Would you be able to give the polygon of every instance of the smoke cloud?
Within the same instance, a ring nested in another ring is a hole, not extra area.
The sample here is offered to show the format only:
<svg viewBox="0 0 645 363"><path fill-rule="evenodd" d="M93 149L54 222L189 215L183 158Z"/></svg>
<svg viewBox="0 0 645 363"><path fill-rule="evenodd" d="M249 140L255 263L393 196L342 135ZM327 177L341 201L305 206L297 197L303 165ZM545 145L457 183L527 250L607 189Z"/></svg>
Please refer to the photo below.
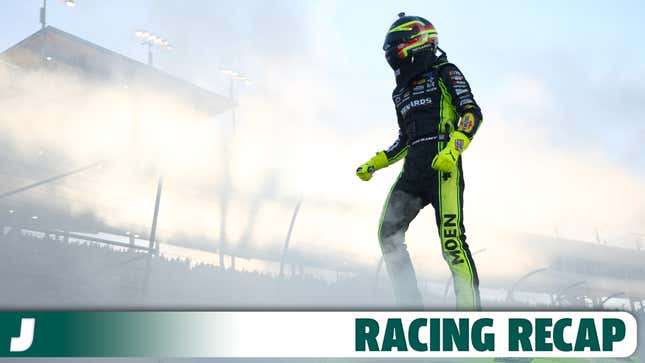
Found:
<svg viewBox="0 0 645 363"><path fill-rule="evenodd" d="M128 90L121 87L97 88L66 74L35 73L16 78L15 69L0 65L0 81L17 90L28 90L28 96L11 95L0 98L0 134L6 149L2 158L3 192L99 160L107 161L103 166L12 197L0 203L64 208L74 215L90 215L114 229L145 234L149 230L157 176L164 174L165 184L160 216L159 239L181 245L199 245L214 249L222 233L221 216L226 213L226 243L280 251L294 207L301 197L304 201L292 238L293 250L327 255L350 264L376 267L380 253L376 236L378 217L389 186L400 169L401 163L379 172L368 184L353 176L356 167L394 140L397 130L388 97L387 68L367 82L382 84L384 88L360 92L348 89L342 75L362 66L361 60L343 57L343 48L335 40L334 26L325 16L335 9L330 5L301 3L276 4L254 1L231 4L202 1L191 7L172 1L150 1L150 16L177 45L175 55L160 59L159 67L226 95L229 81L219 72L221 66L243 70L253 81L252 85L237 84L234 92L238 106L234 126L229 112L207 120L200 120L182 105L150 97L147 102L162 103L175 112L143 115L133 143L133 111L139 106ZM645 216L642 174L634 173L593 143L568 142L554 138L555 126L546 119L567 109L558 90L549 89L530 69L524 74L506 74L501 86L473 85L485 115L484 125L464 157L466 179L465 218L471 250L488 249L481 256L480 274L494 276L525 269L521 262L533 258L522 254L516 233L526 232L594 241L595 230L612 244L629 245L631 233L642 233ZM442 259L431 207L425 208L408 231L410 251L423 278L446 278L448 271ZM514 255L514 265L498 263ZM594 120L594 111L586 111L586 118ZM596 110L592 103L584 110Z"/></svg>

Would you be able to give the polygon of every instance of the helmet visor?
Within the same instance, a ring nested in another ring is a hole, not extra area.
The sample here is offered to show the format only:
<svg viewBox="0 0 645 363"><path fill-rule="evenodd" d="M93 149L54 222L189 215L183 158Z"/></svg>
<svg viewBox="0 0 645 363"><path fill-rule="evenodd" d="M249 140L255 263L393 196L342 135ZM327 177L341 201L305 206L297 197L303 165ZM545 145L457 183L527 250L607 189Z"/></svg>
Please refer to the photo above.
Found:
<svg viewBox="0 0 645 363"><path fill-rule="evenodd" d="M402 43L409 41L413 33L409 31L395 31L387 33L383 46L383 50L385 51Z"/></svg>

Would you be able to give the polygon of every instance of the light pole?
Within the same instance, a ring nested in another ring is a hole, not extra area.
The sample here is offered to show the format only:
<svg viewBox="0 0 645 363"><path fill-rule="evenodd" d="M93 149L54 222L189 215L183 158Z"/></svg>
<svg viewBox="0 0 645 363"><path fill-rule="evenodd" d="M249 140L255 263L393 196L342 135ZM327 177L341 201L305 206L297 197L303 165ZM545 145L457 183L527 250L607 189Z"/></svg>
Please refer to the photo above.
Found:
<svg viewBox="0 0 645 363"><path fill-rule="evenodd" d="M47 0L43 0L43 5L40 9L40 17L41 29L44 29L46 26L46 18L47 4Z"/></svg>
<svg viewBox="0 0 645 363"><path fill-rule="evenodd" d="M235 102L234 95L234 86L235 82L243 82L246 84L250 84L251 82L249 78L236 71L229 69L223 68L219 70L223 74L229 76L230 80L229 93L229 97L233 103ZM232 124L233 130L235 133L236 125L236 120L235 107L231 108L232 114Z"/></svg>
<svg viewBox="0 0 645 363"><path fill-rule="evenodd" d="M152 49L155 47L160 49L171 50L172 47L169 41L148 31L142 30L135 31L135 37L141 40L141 44L147 46L148 56L148 65L153 68L153 56ZM158 243L156 243L156 234L157 230L158 216L163 188L163 174L161 170L158 179L155 201L152 224L149 239L149 247L150 251L156 251L152 253L158 252L159 248Z"/></svg>
<svg viewBox="0 0 645 363"><path fill-rule="evenodd" d="M513 301L513 294L514 290L518 287L521 282L538 273L543 272L548 270L548 268L544 267L546 268L539 268L531 271L527 273L518 279L509 289L507 293L506 300L508 302Z"/></svg>
<svg viewBox="0 0 645 363"><path fill-rule="evenodd" d="M288 251L290 241L293 230L298 213L302 204L303 199L300 198L297 203L294 209L293 213L288 230L285 240L280 264L279 277L283 279L284 273L284 266L286 262L286 258Z"/></svg>
<svg viewBox="0 0 645 363"><path fill-rule="evenodd" d="M47 23L47 18L46 20L47 12L47 0L43 0L43 4L41 8L40 9L40 16L41 28L43 29L46 27ZM63 3L69 7L73 7L77 5L75 0L65 0Z"/></svg>
<svg viewBox="0 0 645 363"><path fill-rule="evenodd" d="M220 221L219 257L220 263L220 267L225 268L224 257L224 252L226 249L226 227L227 207L226 202L228 204L227 197L223 195L222 200L222 213ZM234 85L236 81L241 81L250 84L250 80L239 72L225 68L220 68L220 72L230 78L229 97L233 103L234 101ZM236 125L236 119L235 106L231 107L232 117L232 123L233 135L235 135ZM227 187L231 176L230 164L227 164L227 172L225 175L226 180L224 182ZM231 251L230 255L231 261L231 268L235 270L235 252ZM228 147L228 142L223 146ZM227 192L225 189L223 193Z"/></svg>

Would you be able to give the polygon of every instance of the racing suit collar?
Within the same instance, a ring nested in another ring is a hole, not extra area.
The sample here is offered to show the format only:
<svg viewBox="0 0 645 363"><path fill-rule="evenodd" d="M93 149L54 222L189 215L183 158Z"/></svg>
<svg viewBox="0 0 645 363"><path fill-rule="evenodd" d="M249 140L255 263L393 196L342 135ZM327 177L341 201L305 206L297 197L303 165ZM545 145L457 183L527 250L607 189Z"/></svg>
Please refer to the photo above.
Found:
<svg viewBox="0 0 645 363"><path fill-rule="evenodd" d="M430 70L433 66L447 62L447 55L443 50L439 49L440 54L438 57L434 54L427 53L418 55L413 58L415 58L413 62L404 62L395 72L396 83L398 88L402 88L407 86L416 78L420 75Z"/></svg>

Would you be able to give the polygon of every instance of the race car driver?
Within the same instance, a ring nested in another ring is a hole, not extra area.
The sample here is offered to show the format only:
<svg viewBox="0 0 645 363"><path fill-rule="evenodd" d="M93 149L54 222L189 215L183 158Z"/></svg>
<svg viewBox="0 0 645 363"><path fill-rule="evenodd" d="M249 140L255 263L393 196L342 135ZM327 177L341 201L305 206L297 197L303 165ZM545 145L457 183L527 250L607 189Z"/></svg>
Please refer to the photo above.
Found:
<svg viewBox="0 0 645 363"><path fill-rule="evenodd" d="M357 177L365 181L369 181L375 171L405 159L402 170L386 198L379 223L378 236L383 256L398 304L410 308L422 308L423 303L404 237L410 223L428 203L433 206L444 258L452 273L457 308L461 310L477 310L480 306L478 274L466 238L463 217L463 200L464 180L461 155L468 147L482 121L482 113L474 99L469 84L459 69L447 60L446 53L438 48L438 35L433 25L425 18L401 14L391 26L384 41L385 58L395 72L396 86L392 94L398 120L399 132L398 139L386 150L380 151L356 170Z"/></svg>

